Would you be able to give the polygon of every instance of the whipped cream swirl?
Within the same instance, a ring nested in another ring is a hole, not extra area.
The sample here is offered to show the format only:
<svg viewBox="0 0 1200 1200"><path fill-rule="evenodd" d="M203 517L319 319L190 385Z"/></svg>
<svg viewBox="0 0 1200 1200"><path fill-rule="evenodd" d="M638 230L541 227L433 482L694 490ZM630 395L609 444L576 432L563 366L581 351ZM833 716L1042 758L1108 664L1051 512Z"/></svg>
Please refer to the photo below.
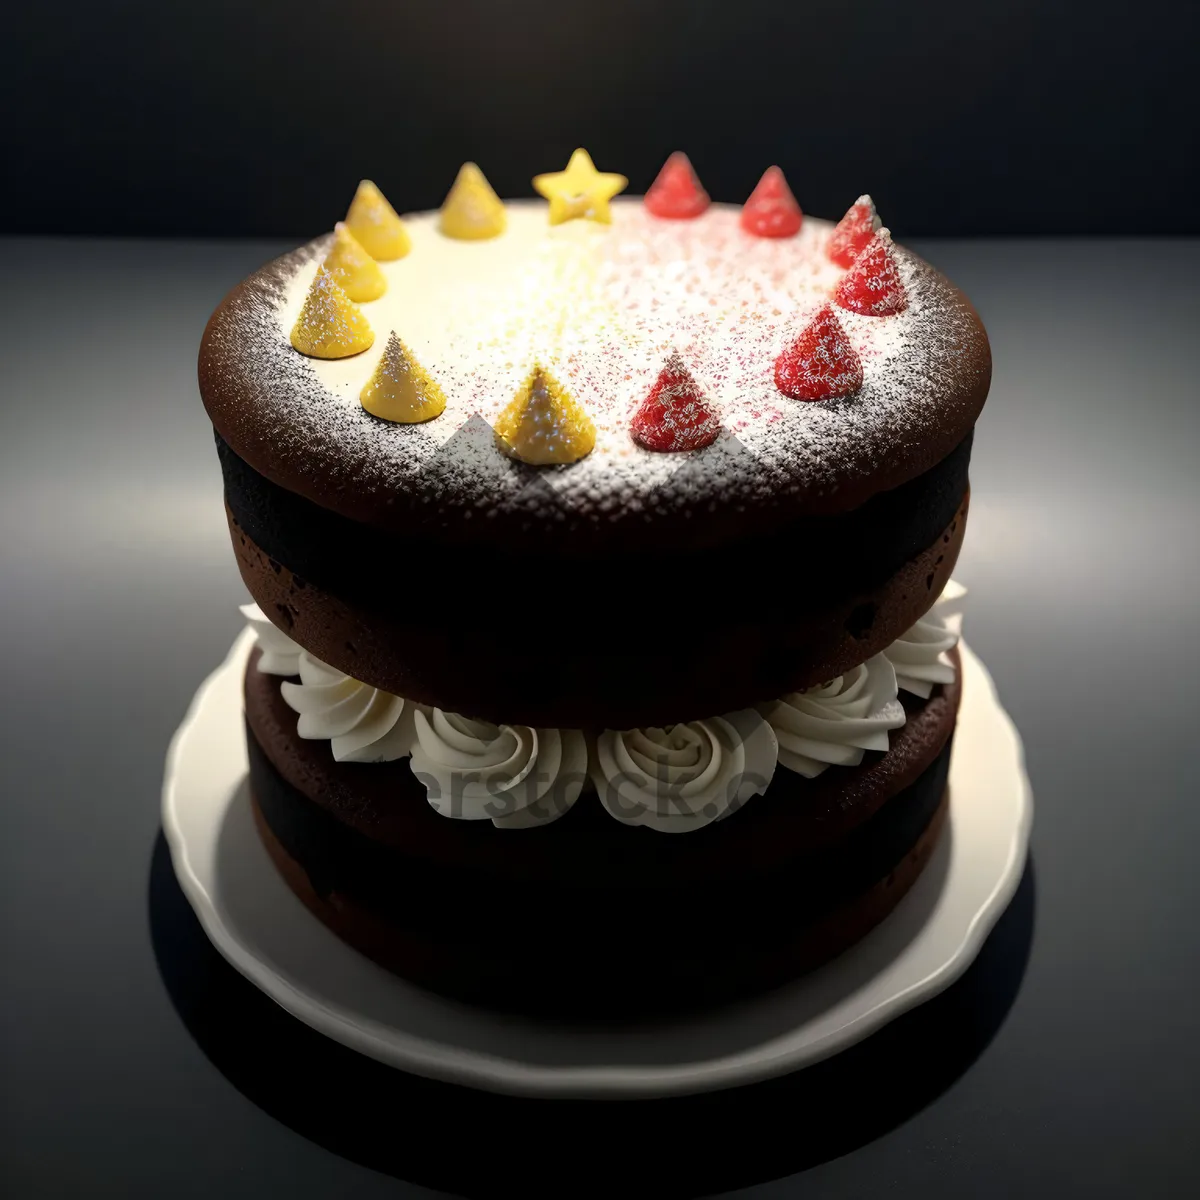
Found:
<svg viewBox="0 0 1200 1200"><path fill-rule="evenodd" d="M881 653L850 671L821 686L788 695L760 709L778 738L780 764L807 778L815 778L831 765L854 766L861 763L866 751L888 751L889 731L905 724L906 714L899 701L896 675L890 661Z"/></svg>
<svg viewBox="0 0 1200 1200"><path fill-rule="evenodd" d="M409 755L414 738L413 715L418 706L358 681L314 657L272 623L256 603L240 606L240 610L255 634L257 646L261 653L257 670L268 674L300 678L300 684L285 681L279 686L285 702L300 716L296 727L300 737L311 740L329 740L335 761L374 762L389 761Z"/></svg>
<svg viewBox="0 0 1200 1200"><path fill-rule="evenodd" d="M273 624L257 604L253 603L241 606L239 610L254 632L257 646L261 653L257 669L263 673L291 677L299 674L299 658L303 649L285 633Z"/></svg>
<svg viewBox="0 0 1200 1200"><path fill-rule="evenodd" d="M929 698L935 686L952 683L955 677L955 668L948 656L959 640L962 617L962 603L967 590L951 579L928 613L897 639L883 652L894 668L899 688L922 698Z"/></svg>
<svg viewBox="0 0 1200 1200"><path fill-rule="evenodd" d="M442 816L471 820L490 819L497 828L525 828L548 823L563 815L577 800L587 776L587 746L581 731L491 724L434 708L415 712L415 740L410 768L426 788L429 804Z"/></svg>
<svg viewBox="0 0 1200 1200"><path fill-rule="evenodd" d="M419 707L410 702L361 682L301 651L298 664L299 684L286 681L280 684L283 699L299 716L297 731L301 738L316 740L329 740L334 758L340 762L384 762L404 757L411 752L414 739L413 719Z"/></svg>
<svg viewBox="0 0 1200 1200"><path fill-rule="evenodd" d="M602 804L615 819L629 825L641 825L663 832L685 832L704 827L736 810L752 796L765 792L773 776L777 759L776 738L767 722L751 708L712 718L657 728L651 727L620 731L605 730L598 738L590 772Z"/></svg>

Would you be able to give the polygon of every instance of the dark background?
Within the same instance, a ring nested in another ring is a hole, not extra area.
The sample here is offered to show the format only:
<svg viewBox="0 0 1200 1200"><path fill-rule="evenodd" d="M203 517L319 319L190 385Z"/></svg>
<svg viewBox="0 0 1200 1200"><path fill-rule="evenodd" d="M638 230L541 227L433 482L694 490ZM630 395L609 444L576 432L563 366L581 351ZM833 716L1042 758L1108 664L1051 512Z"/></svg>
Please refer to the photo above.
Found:
<svg viewBox="0 0 1200 1200"><path fill-rule="evenodd" d="M432 1188L505 1196L673 1196L748 1186L747 1199L1168 1200L1196 1193L1200 1120L1200 819L1195 682L1200 675L1197 628L1200 407L1194 401L1200 241L921 240L915 248L966 290L990 329L997 373L973 454L971 528L957 574L972 589L968 629L1023 736L1036 797L1032 867L977 963L960 983L849 1053L771 1084L665 1106L581 1106L509 1102L409 1079L321 1039L244 982L210 947L173 878L158 823L163 751L197 685L237 634L241 593L222 514L220 476L195 382L195 350L206 318L233 282L340 214L359 175L374 175L401 209L437 204L462 158L477 158L503 194L529 195L529 175L562 164L577 143L643 188L669 149L688 149L717 199L742 200L767 162L780 161L810 212L836 215L864 187L899 234L1194 233L1195 3L732 4L352 3L26 3L0 20L0 233L273 234L271 242L6 239L0 257L14 285L0 295L0 652L5 684L0 730L0 1194L24 1200L94 1197L386 1200L433 1197Z"/></svg>
<svg viewBox="0 0 1200 1200"><path fill-rule="evenodd" d="M124 3L26 3L4 15L0 151L13 174L0 193L0 232L311 237L341 215L360 175L374 178L401 211L436 206L464 158L477 160L502 196L528 196L533 173L561 168L574 145L587 145L599 167L624 172L641 192L670 150L686 149L715 199L741 202L767 164L781 163L805 209L836 218L861 191L871 191L896 234L1192 233L1195 217L1187 196L1197 152L1195 81L1199 4L1163 0L1116 4L1107 0L928 0L924 3L636 0L442 0L213 0L185 4L135 0Z"/></svg>

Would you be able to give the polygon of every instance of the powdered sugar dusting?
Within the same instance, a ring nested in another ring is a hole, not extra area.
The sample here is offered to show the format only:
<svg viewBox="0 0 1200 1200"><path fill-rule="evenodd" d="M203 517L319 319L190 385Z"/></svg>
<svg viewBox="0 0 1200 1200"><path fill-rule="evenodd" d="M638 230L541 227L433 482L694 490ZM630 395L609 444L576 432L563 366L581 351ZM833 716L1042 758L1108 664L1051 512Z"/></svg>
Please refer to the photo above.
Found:
<svg viewBox="0 0 1200 1200"><path fill-rule="evenodd" d="M288 334L326 245L324 238L258 275L217 312L201 355L209 363L204 395L219 429L244 457L270 474L313 478L346 490L348 511L404 493L404 502L493 515L516 509L538 523L617 520L654 506L682 467L677 503L704 506L790 497L812 507L837 507L838 489L858 490L879 472L888 487L930 466L973 424L981 397L970 398L971 376L987 369L986 343L969 309L935 272L899 247L895 256L910 303L905 313L881 319L839 310L837 314L864 367L864 387L852 396L820 403L791 401L774 386L774 362L829 297L844 273L824 254L832 224L807 216L797 238L757 239L739 229L737 207L716 205L694 221L656 220L636 198L614 201L612 227L579 220L551 228L542 203L508 203L509 231L488 242L457 242L438 233L435 213L405 217L413 250L401 260L381 264L389 282L386 295L360 307L376 333L376 348L352 358L325 362L304 359L288 345ZM504 459L488 429L537 361L552 372L591 416L598 432L595 451L577 464L535 472ZM712 446L675 457L643 449L630 437L629 422L672 351L677 351L716 408L725 431ZM444 414L421 426L386 425L363 412L358 397L393 329L441 386L448 400ZM928 462L931 441L945 444Z"/></svg>

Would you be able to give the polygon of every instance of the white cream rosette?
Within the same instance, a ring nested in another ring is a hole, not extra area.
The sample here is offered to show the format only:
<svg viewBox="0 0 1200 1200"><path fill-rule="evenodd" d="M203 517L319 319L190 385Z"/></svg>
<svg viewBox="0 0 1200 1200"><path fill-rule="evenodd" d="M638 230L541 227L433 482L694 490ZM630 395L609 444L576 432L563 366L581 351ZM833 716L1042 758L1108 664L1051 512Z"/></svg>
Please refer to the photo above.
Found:
<svg viewBox="0 0 1200 1200"><path fill-rule="evenodd" d="M563 815L577 800L587 776L587 746L581 731L491 724L435 709L415 713L415 737L410 768L426 788L429 804L442 816L471 820L490 819L497 828L525 828L546 824Z"/></svg>
<svg viewBox="0 0 1200 1200"><path fill-rule="evenodd" d="M788 695L772 704L762 706L761 711L774 731L779 743L779 763L806 778L814 778L832 765L852 766L861 763L866 751L888 751L889 731L905 724L905 712L899 701L895 671L887 658L882 653L824 685Z"/></svg>
<svg viewBox="0 0 1200 1200"><path fill-rule="evenodd" d="M599 736L589 772L605 809L617 820L630 825L643 825L662 832L684 832L701 828L733 812L755 794L766 792L778 761L775 734L759 714L752 709L661 728L649 727L623 731L606 730Z"/></svg>
<svg viewBox="0 0 1200 1200"><path fill-rule="evenodd" d="M899 688L922 698L928 699L936 685L952 683L955 677L955 669L948 652L958 643L961 628L963 600L966 594L966 589L951 579L929 612L884 651L895 671Z"/></svg>
<svg viewBox="0 0 1200 1200"><path fill-rule="evenodd" d="M299 684L284 681L280 686L283 699L299 716L297 731L301 738L316 740L329 740L336 761L366 763L391 761L410 754L414 739L413 717L420 706L356 680L302 651L298 663Z"/></svg>
<svg viewBox="0 0 1200 1200"><path fill-rule="evenodd" d="M315 658L269 621L257 604L242 605L240 611L254 632L261 655L257 670L269 674L301 678L299 685L285 680L280 686L284 701L298 714L297 733L307 740L329 740L336 761L363 762L391 761L409 754L414 736L412 715L417 707L403 699L360 682Z"/></svg>
<svg viewBox="0 0 1200 1200"><path fill-rule="evenodd" d="M299 659L303 649L285 633L272 623L255 602L241 606L239 610L255 634L257 648L261 651L257 669L263 673L288 677L297 675Z"/></svg>

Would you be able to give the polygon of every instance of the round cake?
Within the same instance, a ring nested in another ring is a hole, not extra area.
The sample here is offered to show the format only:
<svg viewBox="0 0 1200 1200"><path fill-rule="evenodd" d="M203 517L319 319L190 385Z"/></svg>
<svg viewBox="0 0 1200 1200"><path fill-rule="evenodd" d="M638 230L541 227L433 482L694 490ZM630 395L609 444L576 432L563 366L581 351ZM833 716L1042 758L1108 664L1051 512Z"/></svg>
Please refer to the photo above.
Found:
<svg viewBox="0 0 1200 1200"><path fill-rule="evenodd" d="M971 435L991 382L988 342L973 308L945 278L892 240L865 195L835 224L804 216L776 167L742 206L710 204L686 158L675 154L644 198L614 198L625 182L578 151L566 168L534 180L544 200L500 202L476 167L466 164L440 212L399 217L367 181L333 233L271 263L234 289L210 319L199 358L200 389L216 433L230 528L258 639L245 688L251 788L263 843L298 896L341 937L414 982L485 1003L554 1010L704 1002L777 983L847 947L887 914L926 863L945 815L945 784L957 705L957 587L949 579L966 528Z"/></svg>

